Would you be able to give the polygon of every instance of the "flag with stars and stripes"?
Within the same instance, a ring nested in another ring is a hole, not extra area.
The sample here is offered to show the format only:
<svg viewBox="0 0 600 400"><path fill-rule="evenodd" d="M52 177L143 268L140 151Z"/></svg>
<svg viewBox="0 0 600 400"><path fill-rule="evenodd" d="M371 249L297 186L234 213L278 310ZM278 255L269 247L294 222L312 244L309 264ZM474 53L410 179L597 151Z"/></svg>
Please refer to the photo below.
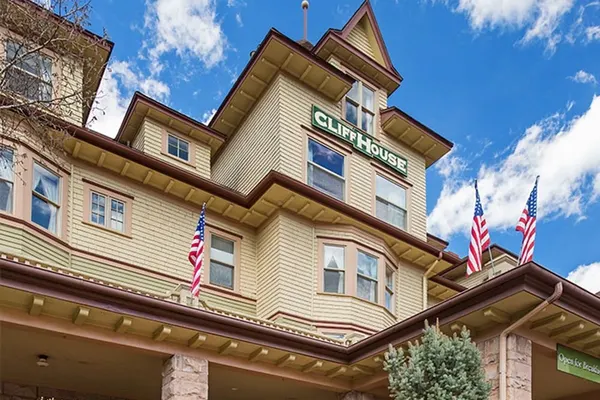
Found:
<svg viewBox="0 0 600 400"><path fill-rule="evenodd" d="M477 181L475 181L475 190L476 198L474 214L472 227L467 266L467 276L482 270L482 253L490 244L490 238L486 220L484 216L477 185Z"/></svg>
<svg viewBox="0 0 600 400"><path fill-rule="evenodd" d="M193 238L188 256L189 260L194 267L192 281L191 290L192 296L198 296L200 289L201 278L204 258L205 232L205 211L206 205L203 204L199 219Z"/></svg>
<svg viewBox="0 0 600 400"><path fill-rule="evenodd" d="M537 206L538 177L537 176L534 187L529 197L516 227L516 231L520 231L523 235L522 246L519 261L519 265L532 261L534 252L536 232Z"/></svg>

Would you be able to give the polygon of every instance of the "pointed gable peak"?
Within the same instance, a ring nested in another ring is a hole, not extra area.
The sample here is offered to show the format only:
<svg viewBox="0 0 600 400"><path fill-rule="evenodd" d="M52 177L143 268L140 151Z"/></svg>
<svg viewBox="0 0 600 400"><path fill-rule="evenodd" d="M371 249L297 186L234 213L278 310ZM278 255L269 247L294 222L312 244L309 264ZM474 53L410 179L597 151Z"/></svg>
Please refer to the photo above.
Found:
<svg viewBox="0 0 600 400"><path fill-rule="evenodd" d="M352 43L354 41L359 42L362 40L364 46L354 46L360 48L360 50L368 56L374 59L383 66L397 73L393 66L382 36L371 5L369 0L365 0L362 4L350 19L338 33L344 39Z"/></svg>

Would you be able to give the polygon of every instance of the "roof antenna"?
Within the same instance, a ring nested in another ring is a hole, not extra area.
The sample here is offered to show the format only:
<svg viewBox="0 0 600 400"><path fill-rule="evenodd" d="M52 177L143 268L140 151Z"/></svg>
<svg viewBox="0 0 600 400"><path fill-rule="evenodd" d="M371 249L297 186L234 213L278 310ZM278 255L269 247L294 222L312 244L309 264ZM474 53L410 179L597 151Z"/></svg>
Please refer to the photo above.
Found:
<svg viewBox="0 0 600 400"><path fill-rule="evenodd" d="M306 41L307 41L307 27L308 11L309 3L307 0L303 0L301 4L301 6L303 10L304 23L303 40Z"/></svg>

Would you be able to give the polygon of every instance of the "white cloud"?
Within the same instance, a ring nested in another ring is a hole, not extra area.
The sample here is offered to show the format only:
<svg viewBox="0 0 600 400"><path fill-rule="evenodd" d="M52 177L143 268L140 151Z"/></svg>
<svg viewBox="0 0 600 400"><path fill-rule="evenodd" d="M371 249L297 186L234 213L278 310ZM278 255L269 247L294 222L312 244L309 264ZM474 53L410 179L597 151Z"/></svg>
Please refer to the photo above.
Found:
<svg viewBox="0 0 600 400"><path fill-rule="evenodd" d="M559 24L564 16L571 11L575 1L571 0L458 0L454 1L442 0L446 4L453 7L454 11L462 13L466 15L472 28L477 31L481 31L485 29L527 29L520 42L526 44L535 40L545 41L547 50L553 52L562 35L558 31Z"/></svg>
<svg viewBox="0 0 600 400"><path fill-rule="evenodd" d="M565 114L558 113L529 127L506 157L489 165L482 165L477 174L480 193L488 224L494 229L513 229L524 206L537 174L541 175L539 185L539 217L543 219L574 216L580 218L584 216L586 206L600 198L600 186L598 182L600 171L598 156L600 152L600 136L597 131L600 126L600 96L595 96L585 114L565 122ZM448 237L457 233L468 234L471 225L474 203L473 177L468 180L455 176L445 178L441 194L428 218L428 228L433 234Z"/></svg>
<svg viewBox="0 0 600 400"><path fill-rule="evenodd" d="M243 27L244 24L243 23L242 18L240 13L239 12L235 14L235 18L237 23L238 23L238 26Z"/></svg>
<svg viewBox="0 0 600 400"><path fill-rule="evenodd" d="M587 83L595 85L597 81L594 75L585 71L581 70L580 70L572 76L568 77L570 79L574 81L579 83L583 83L587 84Z"/></svg>
<svg viewBox="0 0 600 400"><path fill-rule="evenodd" d="M115 137L121 123L131 97L134 91L138 90L146 94L151 97L163 102L167 100L170 94L170 89L165 83L153 78L146 77L139 71L134 68L131 63L122 61L114 61L107 68L101 82L95 104L88 120L88 126L97 131L111 137Z"/></svg>
<svg viewBox="0 0 600 400"><path fill-rule="evenodd" d="M206 125L208 125L218 110L215 108L212 109L207 111L203 113L201 120L202 123Z"/></svg>
<svg viewBox="0 0 600 400"><path fill-rule="evenodd" d="M217 17L215 0L147 0L147 7L145 17L145 27L149 30L151 37L149 47L149 55L152 65L151 69L154 74L160 73L163 67L160 58L163 54L173 51L181 58L190 57L199 60L206 68L210 69L224 60L227 41Z"/></svg>
<svg viewBox="0 0 600 400"><path fill-rule="evenodd" d="M455 145L451 151L444 157L435 164L435 168L441 176L447 179L458 175L466 171L468 164L464 159L456 154L458 151L459 146Z"/></svg>
<svg viewBox="0 0 600 400"><path fill-rule="evenodd" d="M585 33L587 41L590 42L594 40L600 40L600 25L598 26L593 26L587 27Z"/></svg>
<svg viewBox="0 0 600 400"><path fill-rule="evenodd" d="M579 266L568 274L567 279L589 291L595 294L600 292L600 262L596 262L591 264Z"/></svg>

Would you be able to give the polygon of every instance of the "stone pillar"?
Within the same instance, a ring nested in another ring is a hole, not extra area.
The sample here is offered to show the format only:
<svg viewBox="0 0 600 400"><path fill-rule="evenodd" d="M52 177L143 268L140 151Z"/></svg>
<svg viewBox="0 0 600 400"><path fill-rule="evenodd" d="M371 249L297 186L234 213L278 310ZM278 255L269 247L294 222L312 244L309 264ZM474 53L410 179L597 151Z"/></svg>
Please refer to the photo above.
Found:
<svg viewBox="0 0 600 400"><path fill-rule="evenodd" d="M204 359L200 359L179 354L175 354L163 364L162 379L162 400L208 400L208 361Z"/></svg>
<svg viewBox="0 0 600 400"><path fill-rule="evenodd" d="M340 400L374 400L375 396L371 394L360 392L355 391L351 391L341 395Z"/></svg>
<svg viewBox="0 0 600 400"><path fill-rule="evenodd" d="M507 400L532 400L532 392L531 388L532 382L532 345L530 340L514 334L509 334L507 338ZM495 337L476 344L481 353L483 366L486 378L491 384L492 388L489 400L499 400L499 337Z"/></svg>

